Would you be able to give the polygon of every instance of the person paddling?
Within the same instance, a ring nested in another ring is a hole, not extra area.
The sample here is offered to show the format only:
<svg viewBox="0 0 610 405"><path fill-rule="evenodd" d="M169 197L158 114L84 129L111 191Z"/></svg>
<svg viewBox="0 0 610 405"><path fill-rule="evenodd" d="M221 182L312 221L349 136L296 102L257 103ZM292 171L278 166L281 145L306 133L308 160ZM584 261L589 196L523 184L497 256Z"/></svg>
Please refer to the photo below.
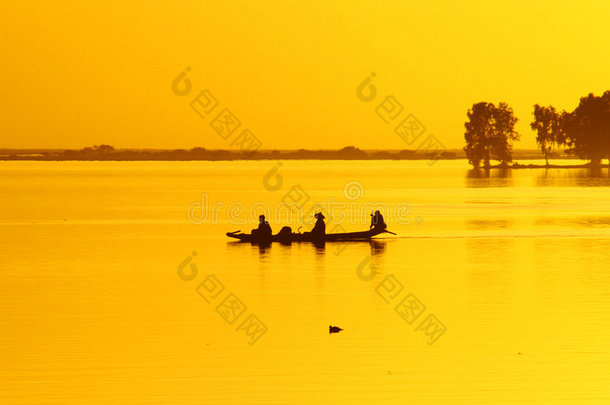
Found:
<svg viewBox="0 0 610 405"><path fill-rule="evenodd" d="M370 229L374 229L373 228L377 231L385 231L387 227L386 223L385 223L382 215L378 209L374 214L371 214L371 222Z"/></svg>

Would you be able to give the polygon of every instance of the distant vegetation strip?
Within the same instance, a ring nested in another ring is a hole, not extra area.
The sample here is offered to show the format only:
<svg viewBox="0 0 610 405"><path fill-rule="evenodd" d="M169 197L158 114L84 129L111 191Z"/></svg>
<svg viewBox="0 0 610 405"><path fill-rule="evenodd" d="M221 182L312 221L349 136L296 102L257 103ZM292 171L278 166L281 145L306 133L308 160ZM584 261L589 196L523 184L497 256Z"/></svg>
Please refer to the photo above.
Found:
<svg viewBox="0 0 610 405"><path fill-rule="evenodd" d="M139 149L116 149L109 145L96 145L78 150L13 149L0 149L0 160L74 161L222 161L245 160L425 160L439 157L422 151L408 150L380 151L367 151L351 146L336 150L271 150L267 151L261 150L247 152L236 150L215 150L202 148L167 150ZM523 159L539 159L543 157L540 152L533 150L516 150L513 156ZM464 159L467 155L461 150L446 150L439 159ZM564 157L558 154L551 154L551 158Z"/></svg>
<svg viewBox="0 0 610 405"><path fill-rule="evenodd" d="M303 149L288 151L271 150L267 151L213 150L199 147L191 149L162 150L132 149L117 149L109 145L96 145L77 150L0 150L0 160L48 160L52 161L77 160L139 161L144 160L179 161L199 160L208 161L253 160L391 160L412 160L437 158L435 154L411 150L389 151L366 151L350 146L337 150L307 150ZM446 159L464 158L463 153L457 152L445 151L441 158Z"/></svg>

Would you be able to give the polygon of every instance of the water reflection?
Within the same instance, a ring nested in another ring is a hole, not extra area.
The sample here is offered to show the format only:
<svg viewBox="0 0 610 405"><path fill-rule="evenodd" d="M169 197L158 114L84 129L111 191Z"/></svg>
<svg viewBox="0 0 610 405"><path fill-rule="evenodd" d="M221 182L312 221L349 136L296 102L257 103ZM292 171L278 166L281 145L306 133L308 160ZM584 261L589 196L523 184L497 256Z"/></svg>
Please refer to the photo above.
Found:
<svg viewBox="0 0 610 405"><path fill-rule="evenodd" d="M371 255L374 256L381 255L385 253L387 242L384 240L375 239L371 239L370 241L371 251Z"/></svg>
<svg viewBox="0 0 610 405"><path fill-rule="evenodd" d="M535 180L537 186L551 186L570 187L574 186L587 187L606 187L610 186L610 170L605 168L595 167L597 168L586 168L560 169L556 168L540 169L534 169L537 173Z"/></svg>
<svg viewBox="0 0 610 405"><path fill-rule="evenodd" d="M268 256L268 251L270 247L270 244L258 244L258 250L261 258L264 258ZM253 246L255 246L254 244Z"/></svg>
<svg viewBox="0 0 610 405"><path fill-rule="evenodd" d="M562 217L539 217L534 220L534 224L537 226L544 226L563 227L567 229L580 229L584 228L591 229L606 229L610 228L610 213L609 215L591 216L584 216L572 217L568 216Z"/></svg>
<svg viewBox="0 0 610 405"><path fill-rule="evenodd" d="M316 242L313 242L314 247L315 245L316 250L315 250L317 255L321 255L325 254L326 250L326 242L324 241L320 241Z"/></svg>
<svg viewBox="0 0 610 405"><path fill-rule="evenodd" d="M512 178L512 168L500 168L484 169L478 168L480 169L474 169L468 170L466 178L466 187L471 188L501 187L511 187L515 184Z"/></svg>
<svg viewBox="0 0 610 405"><path fill-rule="evenodd" d="M314 243L310 242L283 244L277 243L277 249L284 251L289 251L297 246L302 244L313 247L316 257L322 257L331 252L337 256L344 254L344 251L352 246L361 246L368 242L370 246L371 256L380 256L385 253L387 244L386 240L380 239L371 239L368 241L352 241L327 243L324 241ZM260 261L267 261L274 248L273 244L259 244L230 241L226 243L229 250L238 249L246 249L246 246L249 250L258 252ZM327 252L327 244L329 249Z"/></svg>
<svg viewBox="0 0 610 405"><path fill-rule="evenodd" d="M607 169L597 165L595 165L586 169L587 175L587 177L592 178L609 177L610 175L610 171Z"/></svg>
<svg viewBox="0 0 610 405"><path fill-rule="evenodd" d="M514 222L511 220L501 219L487 220L485 219L481 220L477 219L475 220L469 220L465 222L467 229L484 230L505 229L509 229Z"/></svg>
<svg viewBox="0 0 610 405"><path fill-rule="evenodd" d="M315 256L316 270L318 270L318 276L320 277L322 273L326 270L326 245L325 241L320 241L322 242L317 242L313 243L315 250ZM323 278L318 278L318 282L320 289L322 286Z"/></svg>
<svg viewBox="0 0 610 405"><path fill-rule="evenodd" d="M375 266L376 270L379 274L383 274L383 270L385 266L383 265L385 260L383 258L386 252L386 246L387 244L385 240L379 240L371 239L370 241L371 261L371 265Z"/></svg>

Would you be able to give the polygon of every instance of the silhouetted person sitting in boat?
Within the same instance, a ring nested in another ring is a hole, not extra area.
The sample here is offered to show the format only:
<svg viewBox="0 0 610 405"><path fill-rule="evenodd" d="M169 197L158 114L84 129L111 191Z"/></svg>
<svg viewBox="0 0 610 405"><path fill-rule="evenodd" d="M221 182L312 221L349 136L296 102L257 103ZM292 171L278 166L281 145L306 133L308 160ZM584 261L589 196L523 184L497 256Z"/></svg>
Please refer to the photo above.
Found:
<svg viewBox="0 0 610 405"><path fill-rule="evenodd" d="M323 238L325 234L325 229L326 227L324 221L323 221L325 217L324 217L322 213L317 213L313 216L317 219L315 224L314 227L311 232L312 236L313 236L317 238Z"/></svg>
<svg viewBox="0 0 610 405"><path fill-rule="evenodd" d="M387 227L387 226L379 210L378 210L373 214L371 214L371 222L370 229L373 229L377 231L385 231Z"/></svg>
<svg viewBox="0 0 610 405"><path fill-rule="evenodd" d="M264 215L259 215L259 225L257 229L252 229L252 235L255 239L262 240L271 240L272 230L269 224L266 220Z"/></svg>

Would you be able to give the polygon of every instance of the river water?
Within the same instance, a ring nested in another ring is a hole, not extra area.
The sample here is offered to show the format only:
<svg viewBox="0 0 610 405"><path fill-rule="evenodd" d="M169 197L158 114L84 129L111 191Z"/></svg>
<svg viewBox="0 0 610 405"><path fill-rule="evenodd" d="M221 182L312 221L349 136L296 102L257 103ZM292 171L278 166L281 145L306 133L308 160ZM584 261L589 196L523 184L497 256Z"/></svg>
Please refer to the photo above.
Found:
<svg viewBox="0 0 610 405"><path fill-rule="evenodd" d="M584 169L525 169L473 174L464 161L440 161L431 166L425 161L269 161L261 162L0 162L0 404L177 404L314 403L514 404L610 403L610 180L606 169L592 176ZM265 212L275 233L284 225L309 230L312 213L324 209L328 232L368 230L371 210L380 208L393 235L385 233L372 242L278 245L265 248L230 241L225 232L254 229L259 214ZM329 335L329 325L345 330Z"/></svg>

